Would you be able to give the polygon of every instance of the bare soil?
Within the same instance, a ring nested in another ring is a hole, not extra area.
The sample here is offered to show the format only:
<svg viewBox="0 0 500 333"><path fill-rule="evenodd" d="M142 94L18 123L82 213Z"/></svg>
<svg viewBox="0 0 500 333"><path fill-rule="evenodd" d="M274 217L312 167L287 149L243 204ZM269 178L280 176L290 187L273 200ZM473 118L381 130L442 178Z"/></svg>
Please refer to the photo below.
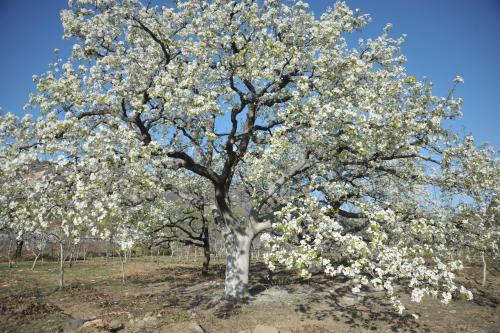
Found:
<svg viewBox="0 0 500 333"><path fill-rule="evenodd" d="M474 291L474 301L456 300L446 306L433 299L426 299L417 305L403 298L409 309L404 315L398 315L379 292L369 290L353 295L346 281L339 278L332 280L318 275L306 281L288 272L279 272L270 277L263 263L252 264L250 299L247 304L235 304L220 302L223 289L224 266L220 263L211 266L211 273L207 278L200 275L201 262L180 262L174 258L164 257L157 263L148 258L134 258L126 264L126 283L122 284L119 260L106 262L101 259L75 263L72 268L66 268L67 287L62 291L57 290L57 263L46 263L31 271L29 262L20 263L10 270L7 264L0 264L0 332L191 332L194 322L208 332L238 332L252 329L258 325L270 325L284 332L302 333L319 332L489 332L500 332L500 264L490 263L485 287L481 286L482 266L471 263L458 277ZM415 319L412 313L420 318Z"/></svg>

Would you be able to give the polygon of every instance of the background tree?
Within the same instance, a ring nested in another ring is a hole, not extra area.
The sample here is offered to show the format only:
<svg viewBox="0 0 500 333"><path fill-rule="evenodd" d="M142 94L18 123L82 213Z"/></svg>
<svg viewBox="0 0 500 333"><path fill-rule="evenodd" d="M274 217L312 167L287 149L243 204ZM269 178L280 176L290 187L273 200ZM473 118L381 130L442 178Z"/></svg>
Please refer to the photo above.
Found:
<svg viewBox="0 0 500 333"><path fill-rule="evenodd" d="M203 253L202 275L207 277L209 270L209 266L211 254L210 239L210 229L213 229L209 202L205 198L203 194L204 189L200 187L187 191L184 185L184 193L176 192L172 189L165 193L164 197L151 203L161 210L159 213L159 218L148 227L152 243L157 246L167 243L168 244L175 242L185 245L198 247L202 249ZM182 178L180 178L178 183L182 183ZM186 197L185 193L191 193Z"/></svg>

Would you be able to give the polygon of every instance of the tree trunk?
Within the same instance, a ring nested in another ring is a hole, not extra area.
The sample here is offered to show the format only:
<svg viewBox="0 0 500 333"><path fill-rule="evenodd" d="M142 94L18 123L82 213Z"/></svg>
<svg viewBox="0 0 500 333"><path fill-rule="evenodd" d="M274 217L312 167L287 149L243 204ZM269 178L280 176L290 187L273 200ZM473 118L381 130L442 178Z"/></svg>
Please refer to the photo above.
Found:
<svg viewBox="0 0 500 333"><path fill-rule="evenodd" d="M31 269L34 270L38 259L41 253L41 252L37 254L35 252L34 255L35 253L35 258L33 262L32 267Z"/></svg>
<svg viewBox="0 0 500 333"><path fill-rule="evenodd" d="M13 265L12 264L11 254L12 240L9 240L9 244L7 253L9 268L12 268Z"/></svg>
<svg viewBox="0 0 500 333"><path fill-rule="evenodd" d="M248 297L248 281L250 257L250 246L252 241L252 237L248 232L234 231L225 235L225 245L227 257L226 262L225 285L225 290L224 295L226 299L239 301L244 300Z"/></svg>
<svg viewBox="0 0 500 333"><path fill-rule="evenodd" d="M71 267L72 269L74 258L74 248L75 247L71 248L70 253L69 259L68 260L70 269Z"/></svg>
<svg viewBox="0 0 500 333"><path fill-rule="evenodd" d="M203 261L202 272L202 276L208 276L210 257L210 251L209 232L208 227L205 225L203 229L203 256L204 254Z"/></svg>
<svg viewBox="0 0 500 333"><path fill-rule="evenodd" d="M202 271L202 276L208 276L209 271L210 255L210 249L209 244L205 243L204 244L204 250L203 248L204 253Z"/></svg>
<svg viewBox="0 0 500 333"><path fill-rule="evenodd" d="M15 257L18 258L22 257L22 251L24 243L24 240L19 240L17 241L16 242L16 246Z"/></svg>
<svg viewBox="0 0 500 333"><path fill-rule="evenodd" d="M119 252L121 263L122 282L122 284L125 284L125 267L126 249L122 257L121 251Z"/></svg>
<svg viewBox="0 0 500 333"><path fill-rule="evenodd" d="M60 242L60 277L59 290L63 290L64 286L64 257L63 248L63 244L64 243Z"/></svg>
<svg viewBox="0 0 500 333"><path fill-rule="evenodd" d="M481 252L481 257L483 265L483 273L482 286L485 286L486 282L486 277L487 271L486 266L486 262L484 254L484 252Z"/></svg>
<svg viewBox="0 0 500 333"><path fill-rule="evenodd" d="M271 227L271 223L267 221L263 223L256 221L252 213L244 228L241 221L235 218L228 203L229 199L227 195L229 187L229 183L217 184L215 189L216 207L212 209L212 212L215 223L219 226L224 237L224 242L226 253L226 260L225 283L224 298L231 301L245 301L248 297L248 283L250 263L250 252L251 244L255 236L261 232Z"/></svg>

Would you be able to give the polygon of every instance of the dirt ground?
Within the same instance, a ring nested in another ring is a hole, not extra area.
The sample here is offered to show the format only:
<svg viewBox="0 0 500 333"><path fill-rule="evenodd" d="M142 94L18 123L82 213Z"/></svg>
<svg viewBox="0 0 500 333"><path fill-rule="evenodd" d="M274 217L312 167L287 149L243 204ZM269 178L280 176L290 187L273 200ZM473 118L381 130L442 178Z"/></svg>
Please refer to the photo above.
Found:
<svg viewBox="0 0 500 333"><path fill-rule="evenodd" d="M427 299L418 305L407 301L408 311L403 315L396 314L381 293L365 290L354 296L343 279L330 280L317 275L306 282L287 272L276 273L271 280L263 263L253 263L251 277L251 298L248 304L238 305L219 303L223 288L224 265L220 263L211 265L211 274L207 277L200 277L200 262L182 263L169 257L165 257L156 262L148 258L135 258L125 264L126 282L122 285L120 264L117 260L108 262L98 259L77 262L72 268L66 268L66 290L57 291L58 275L57 263L45 263L32 272L29 262L20 262L11 270L6 263L0 263L0 332L193 332L202 328L207 332L237 332L254 329L258 325L270 325L282 332L298 333L345 332L500 332L500 264L490 263L485 287L480 284L482 276L481 266L470 264L460 275L460 279L474 291L474 301L456 300L446 306L435 300ZM416 313L420 318L416 319L410 313Z"/></svg>

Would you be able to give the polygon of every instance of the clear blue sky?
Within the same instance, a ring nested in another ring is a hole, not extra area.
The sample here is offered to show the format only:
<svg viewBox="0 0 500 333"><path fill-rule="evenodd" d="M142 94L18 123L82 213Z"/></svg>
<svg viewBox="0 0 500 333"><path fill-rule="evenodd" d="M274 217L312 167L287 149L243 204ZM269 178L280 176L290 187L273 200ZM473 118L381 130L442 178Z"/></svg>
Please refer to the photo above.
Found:
<svg viewBox="0 0 500 333"><path fill-rule="evenodd" d="M404 33L408 36L402 52L408 57L407 67L409 72L420 78L427 75L435 86L435 93L445 96L455 75L459 74L464 77L465 83L458 88L458 95L464 98L464 117L453 126L465 134L473 133L478 143L489 142L499 149L500 145L500 0L347 0L352 9L359 8L372 16L372 22L364 31L363 36L377 36L387 22L394 23L392 34L396 37ZM66 55L72 43L62 40L62 29L59 18L59 11L67 6L67 0L0 0L0 104L5 112L23 113L22 108L27 101L28 93L35 89L31 79L32 75L45 72L49 63L54 61L53 49L58 48L62 50L62 55ZM334 1L310 0L311 8L318 14L324 11L325 7Z"/></svg>

